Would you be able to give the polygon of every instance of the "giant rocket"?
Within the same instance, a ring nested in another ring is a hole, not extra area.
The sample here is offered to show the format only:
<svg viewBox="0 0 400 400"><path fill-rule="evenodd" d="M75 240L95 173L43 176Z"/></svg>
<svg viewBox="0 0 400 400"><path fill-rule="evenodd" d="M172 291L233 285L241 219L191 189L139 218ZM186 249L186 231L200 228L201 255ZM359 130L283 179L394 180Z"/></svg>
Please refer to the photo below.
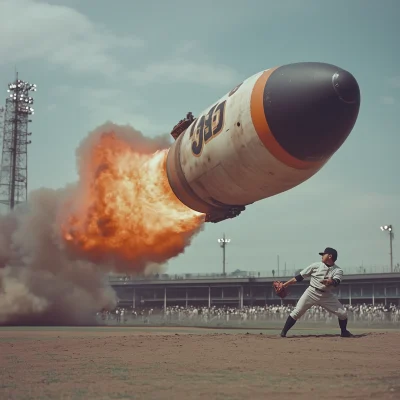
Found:
<svg viewBox="0 0 400 400"><path fill-rule="evenodd" d="M168 151L166 170L170 186L180 201L193 210L206 214L206 221L217 222L237 216L250 204L291 189L305 181L318 172L344 143L356 123L360 106L360 91L358 83L351 73L331 64L311 62L284 65L262 71L246 79L195 118L190 113L176 125L171 133L176 140Z"/></svg>

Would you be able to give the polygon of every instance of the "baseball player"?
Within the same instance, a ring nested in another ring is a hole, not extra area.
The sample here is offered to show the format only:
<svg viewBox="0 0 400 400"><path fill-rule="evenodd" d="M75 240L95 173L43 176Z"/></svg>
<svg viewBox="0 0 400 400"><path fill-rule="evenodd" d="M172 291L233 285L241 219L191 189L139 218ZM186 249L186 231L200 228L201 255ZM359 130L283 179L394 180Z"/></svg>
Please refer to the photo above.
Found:
<svg viewBox="0 0 400 400"><path fill-rule="evenodd" d="M283 284L283 288L301 281L306 277L310 277L310 284L299 300L295 308L290 314L281 333L281 337L286 337L287 332L291 329L298 319L310 308L314 305L319 305L338 317L339 324L341 331L341 337L352 337L351 333L347 329L347 312L332 291L335 288L341 283L343 275L343 270L335 264L338 254L336 250L328 247L322 252L318 254L322 256L321 262L314 263L304 269L296 276Z"/></svg>

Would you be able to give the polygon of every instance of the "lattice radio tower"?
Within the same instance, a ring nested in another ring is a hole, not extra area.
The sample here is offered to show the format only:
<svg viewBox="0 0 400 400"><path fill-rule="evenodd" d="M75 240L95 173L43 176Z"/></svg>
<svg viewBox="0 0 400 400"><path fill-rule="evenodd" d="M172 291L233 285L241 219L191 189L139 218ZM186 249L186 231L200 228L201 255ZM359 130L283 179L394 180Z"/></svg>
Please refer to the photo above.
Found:
<svg viewBox="0 0 400 400"><path fill-rule="evenodd" d="M28 125L34 112L32 107L33 99L30 95L30 92L36 91L36 86L24 81L20 80L17 72L15 81L8 85L9 96L6 100L6 105L4 115L4 124L3 135L2 156L0 170L0 203L6 205L11 209L21 203L26 202L27 198L28 173L27 168L27 148L31 141L27 139L31 134L28 130Z"/></svg>

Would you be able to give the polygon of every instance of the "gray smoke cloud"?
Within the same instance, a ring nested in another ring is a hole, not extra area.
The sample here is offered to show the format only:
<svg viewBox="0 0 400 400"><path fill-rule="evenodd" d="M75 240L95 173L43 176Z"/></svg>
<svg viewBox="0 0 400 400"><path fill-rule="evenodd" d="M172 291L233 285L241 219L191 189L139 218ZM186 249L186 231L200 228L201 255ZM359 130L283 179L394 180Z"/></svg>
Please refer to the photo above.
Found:
<svg viewBox="0 0 400 400"><path fill-rule="evenodd" d="M70 254L64 245L59 224L66 200L74 198L78 190L83 190L88 183L83 173L85 160L104 132L113 132L133 146L137 152L150 153L170 146L169 137L165 135L154 139L145 137L130 126L118 126L109 122L97 128L86 137L79 146L76 153L80 178L76 184L57 190L43 188L30 193L28 203L19 206L5 215L0 216L0 324L14 325L33 324L59 325L66 324L74 325L95 323L94 314L103 308L113 308L118 300L105 275L112 269L121 270L112 259L107 265L94 263L82 257ZM153 272L158 269L152 262L150 267Z"/></svg>

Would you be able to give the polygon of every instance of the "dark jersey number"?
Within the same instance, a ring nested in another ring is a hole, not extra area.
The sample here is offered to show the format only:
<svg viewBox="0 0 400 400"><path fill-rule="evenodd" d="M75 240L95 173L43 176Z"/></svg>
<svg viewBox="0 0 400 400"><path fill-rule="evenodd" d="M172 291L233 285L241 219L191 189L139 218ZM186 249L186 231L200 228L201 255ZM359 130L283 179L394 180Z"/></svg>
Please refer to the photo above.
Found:
<svg viewBox="0 0 400 400"><path fill-rule="evenodd" d="M213 106L206 115L203 115L197 119L195 123L193 123L190 132L190 137L192 141L192 145L191 146L193 155L197 156L198 158L201 154L205 145L215 137L222 131L224 125L225 111L226 100L222 102Z"/></svg>

